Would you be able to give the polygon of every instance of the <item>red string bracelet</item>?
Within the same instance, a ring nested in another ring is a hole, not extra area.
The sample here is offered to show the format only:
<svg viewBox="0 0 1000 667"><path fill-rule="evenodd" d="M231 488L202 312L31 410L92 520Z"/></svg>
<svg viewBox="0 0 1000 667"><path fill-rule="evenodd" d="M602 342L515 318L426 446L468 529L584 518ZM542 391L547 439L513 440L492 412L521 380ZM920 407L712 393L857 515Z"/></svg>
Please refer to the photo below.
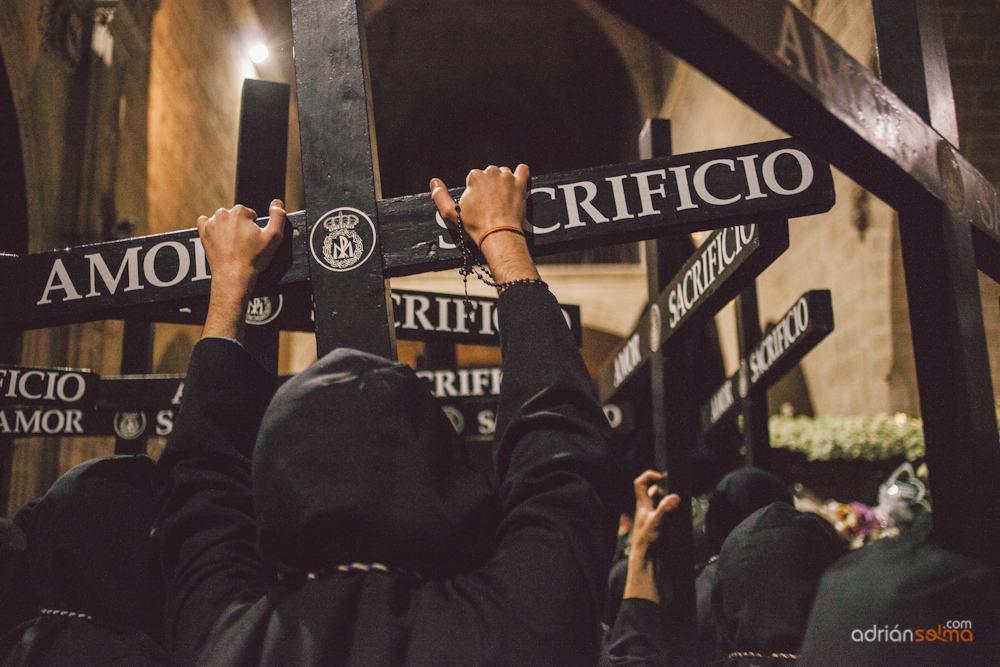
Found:
<svg viewBox="0 0 1000 667"><path fill-rule="evenodd" d="M523 237L525 232L520 227L510 226L497 226L486 231L481 237L478 244L480 249L485 238L491 234L498 231L509 231L517 233Z"/></svg>

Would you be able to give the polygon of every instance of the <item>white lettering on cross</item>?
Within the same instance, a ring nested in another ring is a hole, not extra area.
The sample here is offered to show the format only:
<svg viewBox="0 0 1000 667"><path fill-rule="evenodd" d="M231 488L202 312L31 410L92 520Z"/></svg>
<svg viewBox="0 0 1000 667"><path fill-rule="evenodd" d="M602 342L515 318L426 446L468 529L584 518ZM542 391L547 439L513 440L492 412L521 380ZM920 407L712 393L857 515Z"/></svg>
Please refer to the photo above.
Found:
<svg viewBox="0 0 1000 667"><path fill-rule="evenodd" d="M555 231L561 226L557 223L545 228L536 227L529 222L525 222L526 230L533 234L537 235L549 233ZM546 187L537 187L529 191L529 198L539 192L546 194L554 201L556 198L555 188Z"/></svg>
<svg viewBox="0 0 1000 667"><path fill-rule="evenodd" d="M405 302L405 319L402 327L406 329L416 329L421 328L428 331L433 331L434 327L426 316L426 313L430 306L429 298L419 295L404 294L403 298ZM415 307L419 301L419 309ZM419 328L416 321L419 320Z"/></svg>
<svg viewBox="0 0 1000 667"><path fill-rule="evenodd" d="M90 297L100 296L96 286L96 279L95 270L101 277L110 294L115 294L124 273L128 269L128 284L123 291L139 290L144 288L139 281L138 254L140 247L134 247L127 250L116 275L113 277L100 253L89 254L84 256L90 261L90 292L85 296Z"/></svg>
<svg viewBox="0 0 1000 667"><path fill-rule="evenodd" d="M709 168L716 165L721 165L728 166L730 171L735 171L734 161L726 159L717 159L705 163L696 170L693 179L696 192L707 203L719 206L729 205L741 199L742 195L737 194L727 199L722 199L711 194L708 190L705 182L707 174Z"/></svg>
<svg viewBox="0 0 1000 667"><path fill-rule="evenodd" d="M564 226L567 228L585 226L580 217L580 209L583 209L596 223L607 222L607 218L591 203L597 194L597 185L590 181L583 181L559 186L563 190L569 223ZM578 201L575 192L577 188L583 188L585 195L584 201Z"/></svg>
<svg viewBox="0 0 1000 667"><path fill-rule="evenodd" d="M173 241L169 241L153 246L146 255L143 262L144 275L149 283L157 287L170 287L182 281L187 275L190 268L190 257L186 248L180 243ZM168 246L176 252L178 260L178 268L174 277L165 281L160 279L155 270L155 259L160 249Z"/></svg>
<svg viewBox="0 0 1000 667"><path fill-rule="evenodd" d="M665 169L655 170L630 174L636 180L638 187L642 209L638 215L641 217L660 213L659 209L654 208L652 201L652 195L657 194L662 198L666 198L665 187ZM657 176L661 179L664 179L659 188L655 190L652 189L648 179L653 176ZM684 167L680 169L685 169L688 167Z"/></svg>
<svg viewBox="0 0 1000 667"><path fill-rule="evenodd" d="M49 298L49 293L54 290L63 290L65 293L64 301L74 300L83 298L76 290L64 265L61 259L57 258L54 262L42 296L40 300L36 302L36 305L45 305L53 302ZM58 283L54 282L58 278Z"/></svg>

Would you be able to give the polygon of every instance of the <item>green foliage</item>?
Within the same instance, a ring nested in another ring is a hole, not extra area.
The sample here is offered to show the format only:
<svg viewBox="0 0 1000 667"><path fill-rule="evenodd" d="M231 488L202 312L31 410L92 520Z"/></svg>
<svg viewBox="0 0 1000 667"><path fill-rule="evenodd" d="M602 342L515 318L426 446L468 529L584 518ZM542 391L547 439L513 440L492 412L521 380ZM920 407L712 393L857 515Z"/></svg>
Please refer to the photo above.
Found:
<svg viewBox="0 0 1000 667"><path fill-rule="evenodd" d="M870 461L889 459L904 456L910 462L924 457L924 440L921 420L899 413L894 416L883 414L872 417L787 417L775 415L769 419L771 446L805 454L810 461L851 460L859 459Z"/></svg>
<svg viewBox="0 0 1000 667"><path fill-rule="evenodd" d="M879 461L904 456L909 462L924 458L924 444L922 420L899 413L892 416L883 413L873 417L815 417L791 416L787 415L772 415L769 421L771 446L805 454L810 461L853 460ZM996 416L1000 430L1000 401L996 408Z"/></svg>

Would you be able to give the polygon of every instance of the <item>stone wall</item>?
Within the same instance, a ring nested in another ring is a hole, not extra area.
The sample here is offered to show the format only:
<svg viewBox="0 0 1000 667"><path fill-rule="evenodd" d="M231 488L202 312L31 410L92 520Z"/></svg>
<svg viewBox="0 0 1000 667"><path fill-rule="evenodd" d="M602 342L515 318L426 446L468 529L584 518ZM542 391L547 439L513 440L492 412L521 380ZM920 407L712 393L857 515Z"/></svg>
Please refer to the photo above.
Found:
<svg viewBox="0 0 1000 667"><path fill-rule="evenodd" d="M0 4L0 40L18 118L28 197L29 249L34 252L148 232L146 202L146 117L150 34L148 25L156 6L155 0L133 0L98 8L79 0L24 0ZM30 332L24 335L20 362L29 365L89 368L99 373L116 373L121 365L121 322L99 322ZM11 479L9 504L12 509L45 491L61 472L84 460L114 451L111 439L46 439L16 440L10 455Z"/></svg>

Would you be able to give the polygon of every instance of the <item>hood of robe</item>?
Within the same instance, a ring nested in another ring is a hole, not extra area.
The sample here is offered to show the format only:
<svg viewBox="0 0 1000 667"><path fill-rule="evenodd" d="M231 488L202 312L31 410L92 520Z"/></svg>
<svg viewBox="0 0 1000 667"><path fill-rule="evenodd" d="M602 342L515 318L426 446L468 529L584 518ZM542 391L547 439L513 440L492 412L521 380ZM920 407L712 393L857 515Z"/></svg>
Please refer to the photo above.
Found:
<svg viewBox="0 0 1000 667"><path fill-rule="evenodd" d="M754 512L730 533L720 552L711 599L713 620L725 648L730 651L747 651L765 654L798 652L821 576L830 565L845 553L846 546L827 520L814 514L802 512L785 503L777 502Z"/></svg>
<svg viewBox="0 0 1000 667"><path fill-rule="evenodd" d="M1000 634L996 633L1000 616L1000 574L986 563L931 543L932 514L927 512L919 517L907 536L879 539L854 551L836 563L823 575L803 643L799 665L850 665L860 667L888 665L993 665L1000 650Z"/></svg>
<svg viewBox="0 0 1000 667"><path fill-rule="evenodd" d="M31 511L25 526L32 579L41 608L87 614L101 620L138 628L157 636L162 595L161 578L154 567L149 536L155 513L152 479L155 463L147 456L113 456L91 460L74 467L57 480Z"/></svg>
<svg viewBox="0 0 1000 667"><path fill-rule="evenodd" d="M280 572L293 576L354 562L379 563L432 576L452 574L480 566L493 551L500 517L500 499L487 477L473 466L452 425L427 386L408 366L354 350L336 349L281 386L264 414L253 456L252 474L260 553Z"/></svg>
<svg viewBox="0 0 1000 667"><path fill-rule="evenodd" d="M793 498L786 484L774 474L762 469L753 467L745 467L729 473L720 480L710 497L708 510L705 518L707 534L714 553L718 552L726 538L734 528L755 511L775 502L782 502L793 506Z"/></svg>
<svg viewBox="0 0 1000 667"><path fill-rule="evenodd" d="M27 539L20 527L15 522L0 517L0 635L10 628L37 615L38 608L30 578L27 555Z"/></svg>

